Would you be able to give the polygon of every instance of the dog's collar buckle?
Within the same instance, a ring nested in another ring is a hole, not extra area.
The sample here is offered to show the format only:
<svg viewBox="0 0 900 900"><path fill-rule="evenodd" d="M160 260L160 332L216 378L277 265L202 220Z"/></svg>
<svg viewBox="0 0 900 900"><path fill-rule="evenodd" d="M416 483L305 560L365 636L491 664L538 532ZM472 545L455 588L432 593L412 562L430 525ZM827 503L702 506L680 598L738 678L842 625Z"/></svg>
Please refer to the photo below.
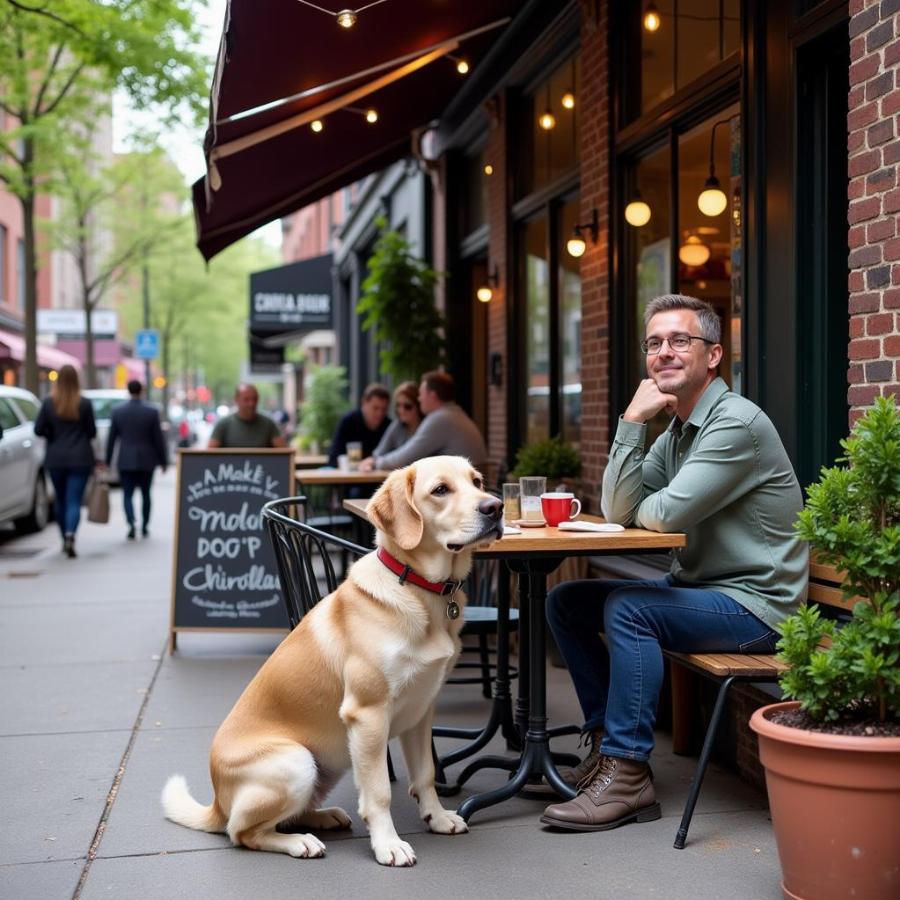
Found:
<svg viewBox="0 0 900 900"><path fill-rule="evenodd" d="M463 582L461 581L448 581L443 583L443 586L441 592L441 596L453 596L456 592L462 588Z"/></svg>

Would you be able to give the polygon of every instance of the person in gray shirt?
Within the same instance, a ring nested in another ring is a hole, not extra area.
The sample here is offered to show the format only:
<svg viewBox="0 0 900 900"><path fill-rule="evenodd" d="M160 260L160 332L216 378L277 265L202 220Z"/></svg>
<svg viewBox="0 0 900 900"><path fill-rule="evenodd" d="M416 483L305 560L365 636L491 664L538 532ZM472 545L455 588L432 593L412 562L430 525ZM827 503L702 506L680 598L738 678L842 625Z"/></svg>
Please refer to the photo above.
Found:
<svg viewBox="0 0 900 900"><path fill-rule="evenodd" d="M668 295L651 300L645 312L646 338L640 345L647 358L647 374L620 420L603 479L602 510L608 521L663 532L685 532L686 548L676 552L670 573L662 579L639 581L572 581L556 587L547 598L547 618L568 666L585 719L584 733L590 736L590 752L579 766L559 774L580 792L572 800L547 807L541 822L569 831L598 831L661 817L648 762L654 743L653 729L663 674L662 649L690 653L773 653L778 636L775 627L805 599L808 574L808 549L792 529L803 500L790 460L771 421L757 405L730 390L716 372L723 355L720 318L706 302L679 295ZM664 410L674 416L667 430L646 450L647 422Z"/></svg>
<svg viewBox="0 0 900 900"><path fill-rule="evenodd" d="M362 463L363 470L380 469L389 470L402 467L422 458L438 455L457 455L465 457L477 468L484 466L487 460L487 452L484 440L476 424L455 402L454 384L451 376L447 372L434 371L423 374L417 398L425 418L412 437L396 449L386 453L376 453Z"/></svg>

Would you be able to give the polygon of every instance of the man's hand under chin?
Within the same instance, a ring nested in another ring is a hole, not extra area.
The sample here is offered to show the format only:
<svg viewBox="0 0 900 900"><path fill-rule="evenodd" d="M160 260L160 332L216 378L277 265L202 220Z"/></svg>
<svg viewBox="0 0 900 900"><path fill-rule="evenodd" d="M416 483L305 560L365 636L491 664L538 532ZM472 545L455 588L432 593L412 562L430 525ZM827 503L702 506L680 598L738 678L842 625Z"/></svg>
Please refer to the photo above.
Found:
<svg viewBox="0 0 900 900"><path fill-rule="evenodd" d="M648 378L642 380L623 416L623 420L643 424L664 409L670 414L674 414L676 410L678 399L674 394L663 393L652 379Z"/></svg>

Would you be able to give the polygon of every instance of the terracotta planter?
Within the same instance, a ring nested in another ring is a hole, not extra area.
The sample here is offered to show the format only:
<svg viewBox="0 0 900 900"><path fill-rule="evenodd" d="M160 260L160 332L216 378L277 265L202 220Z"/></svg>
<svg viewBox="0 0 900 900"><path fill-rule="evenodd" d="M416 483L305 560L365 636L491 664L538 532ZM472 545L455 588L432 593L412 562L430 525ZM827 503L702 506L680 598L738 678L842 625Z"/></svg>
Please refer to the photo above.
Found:
<svg viewBox="0 0 900 900"><path fill-rule="evenodd" d="M772 818L783 875L782 890L787 900L846 900L851 897L869 900L897 900L900 896L900 738L863 737L823 734L774 724L769 718L774 711L799 707L797 702L773 704L755 711L749 723L759 738L760 760L764 765Z"/></svg>

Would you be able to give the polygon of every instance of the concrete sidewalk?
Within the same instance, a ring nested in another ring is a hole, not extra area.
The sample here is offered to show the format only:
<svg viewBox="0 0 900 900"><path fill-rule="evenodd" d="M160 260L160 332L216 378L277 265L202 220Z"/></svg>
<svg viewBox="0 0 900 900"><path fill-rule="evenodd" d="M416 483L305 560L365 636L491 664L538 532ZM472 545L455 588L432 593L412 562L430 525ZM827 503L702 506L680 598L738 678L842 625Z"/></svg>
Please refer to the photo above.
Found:
<svg viewBox="0 0 900 900"><path fill-rule="evenodd" d="M105 526L83 524L78 535L78 560L63 558L55 526L29 538L0 537L0 895L5 900L192 898L223 900L261 895L270 900L354 895L402 898L533 898L557 897L775 900L781 896L778 861L764 796L714 765L706 778L686 851L671 846L696 760L672 755L663 733L653 763L664 816L660 821L598 834L560 834L547 831L537 822L543 804L522 798L473 815L470 834L450 837L428 834L407 797L401 749L391 748L397 772L393 811L398 831L413 844L420 862L410 870L390 870L375 864L359 816L351 777L345 777L329 799L354 817L353 832L323 835L329 851L323 860L302 860L233 848L225 837L187 830L163 819L158 797L168 774L183 772L198 800L210 801L206 754L215 729L276 642L269 636L180 634L178 654L166 656L174 508L174 473L156 481L151 538L127 543L118 490L113 493L113 521ZM448 686L440 695L439 722L474 725L487 716L487 704L475 686ZM549 669L549 703L552 725L578 720L577 704L565 670ZM487 770L476 775L466 788L478 792L502 784L503 773ZM555 741L556 749L575 750L574 737ZM504 752L497 740L485 751Z"/></svg>

